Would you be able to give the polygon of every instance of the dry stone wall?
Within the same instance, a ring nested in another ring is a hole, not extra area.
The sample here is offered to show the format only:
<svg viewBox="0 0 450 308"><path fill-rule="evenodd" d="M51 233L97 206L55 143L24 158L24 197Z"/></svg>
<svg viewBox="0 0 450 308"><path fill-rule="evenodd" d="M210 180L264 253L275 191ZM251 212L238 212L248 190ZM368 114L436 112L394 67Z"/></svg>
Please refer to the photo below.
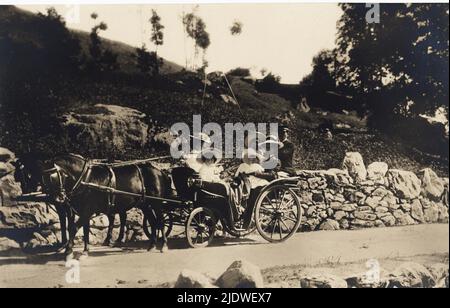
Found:
<svg viewBox="0 0 450 308"><path fill-rule="evenodd" d="M439 178L431 169L425 169L417 174L408 171L391 169L384 162L375 162L366 167L360 153L348 153L344 159L342 169L335 169L316 171L298 171L299 197L304 208L301 231L352 229L411 225L425 223L449 223L449 178ZM15 155L6 149L0 148L0 191L2 198L2 205L0 205L0 252L11 249L32 248L57 244L61 239L59 219L52 207L42 203L15 202L13 198L21 194L20 184L15 182L13 172ZM142 215L138 209L128 212L126 237L128 241L137 241L146 239L142 229ZM104 242L109 221L104 215L91 220L91 243L95 245ZM113 234L117 236L118 220ZM81 232L79 239L81 243Z"/></svg>

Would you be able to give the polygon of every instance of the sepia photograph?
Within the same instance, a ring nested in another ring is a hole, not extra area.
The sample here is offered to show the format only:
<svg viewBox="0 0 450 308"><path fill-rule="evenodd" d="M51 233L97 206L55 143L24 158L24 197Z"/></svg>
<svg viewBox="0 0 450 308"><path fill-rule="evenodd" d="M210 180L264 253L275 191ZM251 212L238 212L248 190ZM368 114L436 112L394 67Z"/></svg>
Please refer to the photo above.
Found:
<svg viewBox="0 0 450 308"><path fill-rule="evenodd" d="M294 288L449 288L449 2L424 1L411 3L307 1L206 1L202 0L104 1L15 1L0 1L0 288L144 288L167 293L167 303L204 305L277 304L283 298L295 297Z"/></svg>

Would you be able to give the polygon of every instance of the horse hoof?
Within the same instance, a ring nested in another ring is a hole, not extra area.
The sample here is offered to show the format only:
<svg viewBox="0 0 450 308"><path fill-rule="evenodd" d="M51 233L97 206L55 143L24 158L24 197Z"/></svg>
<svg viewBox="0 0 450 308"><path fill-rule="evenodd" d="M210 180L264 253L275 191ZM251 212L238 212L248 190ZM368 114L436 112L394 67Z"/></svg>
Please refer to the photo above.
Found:
<svg viewBox="0 0 450 308"><path fill-rule="evenodd" d="M110 245L110 242L109 241L105 241L102 245L102 246L107 247L111 246Z"/></svg>
<svg viewBox="0 0 450 308"><path fill-rule="evenodd" d="M168 248L167 245L165 245L161 248L160 252L163 253L164 253L168 252Z"/></svg>
<svg viewBox="0 0 450 308"><path fill-rule="evenodd" d="M118 248L122 247L123 243L121 242L115 242L113 245L114 248Z"/></svg>
<svg viewBox="0 0 450 308"><path fill-rule="evenodd" d="M79 261L82 261L88 259L89 255L89 252L86 252L86 251L82 253L79 258Z"/></svg>
<svg viewBox="0 0 450 308"><path fill-rule="evenodd" d="M150 246L147 250L148 252L152 252L155 248L155 246L154 245Z"/></svg>

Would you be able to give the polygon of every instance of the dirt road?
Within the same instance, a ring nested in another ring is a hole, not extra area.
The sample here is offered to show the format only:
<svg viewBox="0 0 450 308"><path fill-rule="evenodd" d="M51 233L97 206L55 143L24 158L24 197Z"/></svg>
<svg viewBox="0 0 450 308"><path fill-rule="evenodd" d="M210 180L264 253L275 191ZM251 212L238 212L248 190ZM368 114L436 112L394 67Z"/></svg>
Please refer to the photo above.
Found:
<svg viewBox="0 0 450 308"><path fill-rule="evenodd" d="M68 285L65 281L66 272L65 263L59 256L51 255L0 257L0 287L112 287L124 285L147 286L175 280L182 269L190 269L216 276L222 272L235 260L244 259L253 263L264 269L279 266L300 264L313 266L328 263L363 262L370 259L380 259L441 254L449 254L449 224L434 224L402 227L348 231L327 231L298 234L287 242L279 245L267 244L257 236L243 240L226 239L218 242L216 246L203 249L188 249L175 240L171 244L171 250L164 254L156 252L149 253L136 247L125 249L94 247L89 258L81 262L81 285Z"/></svg>

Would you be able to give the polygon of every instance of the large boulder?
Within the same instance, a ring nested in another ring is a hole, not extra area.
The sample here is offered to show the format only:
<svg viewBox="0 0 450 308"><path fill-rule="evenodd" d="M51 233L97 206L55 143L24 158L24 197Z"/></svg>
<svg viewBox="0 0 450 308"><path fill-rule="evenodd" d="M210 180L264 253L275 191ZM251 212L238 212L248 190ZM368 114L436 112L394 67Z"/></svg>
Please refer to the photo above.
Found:
<svg viewBox="0 0 450 308"><path fill-rule="evenodd" d="M449 264L439 263L437 263L430 266L427 266L427 268L433 276L436 282L436 287L441 288L448 288L449 270Z"/></svg>
<svg viewBox="0 0 450 308"><path fill-rule="evenodd" d="M443 194L445 189L444 184L440 177L430 168L427 168L420 171L419 177L422 183L422 195L428 198L435 200L440 200Z"/></svg>
<svg viewBox="0 0 450 308"><path fill-rule="evenodd" d="M435 279L430 271L426 268L423 265L411 262L409 262L401 265L397 268L389 275L388 279L390 288L429 288L434 287L436 283Z"/></svg>
<svg viewBox="0 0 450 308"><path fill-rule="evenodd" d="M329 274L321 273L317 273L301 278L300 282L301 288L348 288L347 282L343 279L339 277Z"/></svg>
<svg viewBox="0 0 450 308"><path fill-rule="evenodd" d="M180 274L174 287L177 288L217 288L213 284L212 280L208 277L200 273L195 272L190 270L183 270Z"/></svg>
<svg viewBox="0 0 450 308"><path fill-rule="evenodd" d="M98 104L86 110L81 110L80 112L67 114L62 117L62 125L72 139L80 143L85 146L94 146L109 149L123 150L132 147L143 147L149 142L149 128L145 121L146 115L137 110L119 106Z"/></svg>
<svg viewBox="0 0 450 308"><path fill-rule="evenodd" d="M217 281L217 285L222 288L263 288L264 286L263 278L260 270L257 266L246 261L241 260L233 263L220 277Z"/></svg>
<svg viewBox="0 0 450 308"><path fill-rule="evenodd" d="M362 155L360 153L356 152L347 152L343 162L342 167L343 170L348 172L348 173L355 181L360 182L365 181L367 177L367 172Z"/></svg>
<svg viewBox="0 0 450 308"><path fill-rule="evenodd" d="M10 230L27 229L41 229L47 226L49 226L59 221L58 215L45 204L41 203L29 203L25 204L21 204L13 207L0 207L0 229Z"/></svg>
<svg viewBox="0 0 450 308"><path fill-rule="evenodd" d="M387 173L389 169L388 164L384 162L372 162L367 168L367 177L368 179L378 183L384 183L384 180Z"/></svg>
<svg viewBox="0 0 450 308"><path fill-rule="evenodd" d="M422 190L421 186L421 182L419 178L412 172L394 169L390 169L387 174L388 181L391 188L397 195L400 198L409 200L418 198L420 195Z"/></svg>
<svg viewBox="0 0 450 308"><path fill-rule="evenodd" d="M4 205L7 206L13 204L11 201L15 198L16 198L22 195L22 191L20 183L16 182L13 174L10 174L0 178L0 206Z"/></svg>

